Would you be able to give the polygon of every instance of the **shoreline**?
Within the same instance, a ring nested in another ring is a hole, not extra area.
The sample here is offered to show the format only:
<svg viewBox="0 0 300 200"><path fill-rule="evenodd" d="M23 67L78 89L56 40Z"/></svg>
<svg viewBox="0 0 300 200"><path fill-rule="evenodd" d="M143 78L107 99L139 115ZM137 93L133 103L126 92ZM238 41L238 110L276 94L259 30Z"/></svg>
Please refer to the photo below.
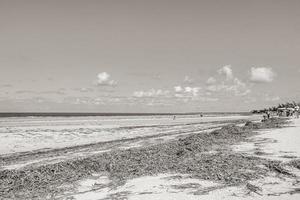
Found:
<svg viewBox="0 0 300 200"><path fill-rule="evenodd" d="M203 114L208 115L223 115L221 114L228 115L251 115L251 112L244 111L246 112L191 112L183 113L185 112L175 113L124 113L116 113L118 112L113 113L103 112L104 113L90 112L85 113L81 112L0 112L0 118L5 117L73 117L94 116L103 116L107 117L109 116L113 117L124 116L170 116L177 115L182 116L191 115L191 116L195 115L199 115Z"/></svg>

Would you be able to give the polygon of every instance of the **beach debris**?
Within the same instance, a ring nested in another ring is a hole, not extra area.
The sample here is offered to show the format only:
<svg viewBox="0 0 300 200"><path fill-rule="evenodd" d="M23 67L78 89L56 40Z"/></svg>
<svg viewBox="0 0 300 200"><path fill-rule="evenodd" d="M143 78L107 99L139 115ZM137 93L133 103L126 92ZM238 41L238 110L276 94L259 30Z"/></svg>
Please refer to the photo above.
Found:
<svg viewBox="0 0 300 200"><path fill-rule="evenodd" d="M249 191L249 194L251 192L255 193L259 195L263 195L260 193L262 192L262 188L249 183L248 184L247 182L246 187Z"/></svg>
<svg viewBox="0 0 300 200"><path fill-rule="evenodd" d="M203 186L201 184L197 183L184 183L186 184L172 185L171 184L171 188L173 188L179 190L193 189L202 188Z"/></svg>
<svg viewBox="0 0 300 200"><path fill-rule="evenodd" d="M282 162L278 161L271 161L273 160L269 161L270 162L266 163L266 167L270 169L272 171L274 171L280 174L286 175L289 176L293 176L293 174L284 168Z"/></svg>
<svg viewBox="0 0 300 200"><path fill-rule="evenodd" d="M296 168L300 170L300 159L295 159L297 160L293 160L288 163L288 165L289 165Z"/></svg>
<svg viewBox="0 0 300 200"><path fill-rule="evenodd" d="M251 121L247 121L244 126L245 127L249 129L259 129L261 127L261 123L256 123Z"/></svg>
<svg viewBox="0 0 300 200"><path fill-rule="evenodd" d="M233 134L244 134L246 132L244 128L234 125L227 125L225 126L220 129L218 129L212 132L213 135L222 135L226 134L224 135Z"/></svg>
<svg viewBox="0 0 300 200"><path fill-rule="evenodd" d="M120 192L111 194L107 197L101 200L125 200L129 199L126 197L131 194L130 193L129 191L124 191Z"/></svg>
<svg viewBox="0 0 300 200"><path fill-rule="evenodd" d="M259 129L264 129L277 128L281 128L285 125L289 123L286 118L270 118L268 119L262 120L262 122L255 122L247 121L244 126L244 128L252 130Z"/></svg>

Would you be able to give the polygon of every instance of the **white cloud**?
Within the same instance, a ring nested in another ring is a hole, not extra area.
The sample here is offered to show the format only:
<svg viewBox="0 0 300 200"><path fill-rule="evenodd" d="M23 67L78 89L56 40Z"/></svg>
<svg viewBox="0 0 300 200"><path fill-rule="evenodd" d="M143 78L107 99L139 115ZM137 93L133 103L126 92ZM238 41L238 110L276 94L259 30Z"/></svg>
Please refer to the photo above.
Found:
<svg viewBox="0 0 300 200"><path fill-rule="evenodd" d="M180 98L185 97L183 93L176 93L174 96L178 98Z"/></svg>
<svg viewBox="0 0 300 200"><path fill-rule="evenodd" d="M164 90L158 89L159 90L152 89L151 90L145 91L135 91L133 94L133 96L138 98L145 97L152 97L165 96L169 94L169 91L168 90Z"/></svg>
<svg viewBox="0 0 300 200"><path fill-rule="evenodd" d="M252 67L251 69L251 73L250 80L254 82L261 83L267 83L272 82L275 76L275 74L272 69L273 68L257 67L258 68Z"/></svg>
<svg viewBox="0 0 300 200"><path fill-rule="evenodd" d="M253 103L257 101L258 100L254 97L247 97L244 101L244 103Z"/></svg>
<svg viewBox="0 0 300 200"><path fill-rule="evenodd" d="M231 92L236 96L244 96L250 93L251 91L244 82L243 82L237 78L233 78L235 79L225 82L223 82L219 84L212 84L207 86L206 90L209 92L220 92L224 91L227 92Z"/></svg>
<svg viewBox="0 0 300 200"><path fill-rule="evenodd" d="M206 97L202 97L198 100L209 102L214 102L220 100L217 98Z"/></svg>
<svg viewBox="0 0 300 200"><path fill-rule="evenodd" d="M80 92L90 92L94 90L91 88L81 87L83 88L76 88L74 89Z"/></svg>
<svg viewBox="0 0 300 200"><path fill-rule="evenodd" d="M82 98L76 98L75 101L71 102L74 104L86 104L90 103L88 99Z"/></svg>
<svg viewBox="0 0 300 200"><path fill-rule="evenodd" d="M200 88L198 87L185 87L184 90L185 93L188 93L194 96L198 96L198 93Z"/></svg>
<svg viewBox="0 0 300 200"><path fill-rule="evenodd" d="M107 85L112 86L117 84L118 83L114 80L112 80L110 74L109 74L106 72L102 72L98 74L97 77L97 85Z"/></svg>
<svg viewBox="0 0 300 200"><path fill-rule="evenodd" d="M222 80L220 81L215 79L217 78L213 77L209 77L206 82L207 84L206 91L205 95L206 94L209 96L213 95L213 93L222 93L220 92L233 94L235 96L245 96L250 93L251 93L251 91L247 84L242 81L236 77L234 76L232 68L230 65L226 65L218 70L218 74L225 75L226 79L227 80Z"/></svg>
<svg viewBox="0 0 300 200"><path fill-rule="evenodd" d="M218 73L226 76L226 79L229 80L233 78L233 72L231 66L232 65L227 65L218 70Z"/></svg>
<svg viewBox="0 0 300 200"><path fill-rule="evenodd" d="M192 92L193 88L189 87L185 87L184 89L185 93L186 91L187 93Z"/></svg>
<svg viewBox="0 0 300 200"><path fill-rule="evenodd" d="M213 94L209 91L207 91L206 90L205 95L210 96Z"/></svg>
<svg viewBox="0 0 300 200"><path fill-rule="evenodd" d="M194 96L198 96L198 93L201 88L199 87L193 87L187 86L183 88L184 87L179 86L175 86L174 89L175 93L175 97L179 97L179 98L183 97Z"/></svg>
<svg viewBox="0 0 300 200"><path fill-rule="evenodd" d="M239 78L234 78L234 82L233 80L234 84L235 85L238 87L246 87L246 84L238 79Z"/></svg>
<svg viewBox="0 0 300 200"><path fill-rule="evenodd" d="M184 83L188 83L189 84L193 83L193 79L188 76L185 76L184 81Z"/></svg>
<svg viewBox="0 0 300 200"><path fill-rule="evenodd" d="M238 79L239 78L234 78L233 84L227 87L226 90L229 91L233 91L234 95L237 96L244 96L250 93L252 91L248 88L247 88L246 84Z"/></svg>
<svg viewBox="0 0 300 200"><path fill-rule="evenodd" d="M162 100L154 99L149 100L151 101L142 102L142 103L147 105L148 106L169 106L173 105L172 103L163 101Z"/></svg>
<svg viewBox="0 0 300 200"><path fill-rule="evenodd" d="M216 83L216 79L213 77L209 77L206 82L207 84L211 85Z"/></svg>
<svg viewBox="0 0 300 200"><path fill-rule="evenodd" d="M250 92L251 94L251 90L249 89L248 89L244 91L238 91L234 94L237 96L245 96L249 94Z"/></svg>
<svg viewBox="0 0 300 200"><path fill-rule="evenodd" d="M133 96L138 97L144 97L145 96L145 92L143 91L135 91L133 94Z"/></svg>
<svg viewBox="0 0 300 200"><path fill-rule="evenodd" d="M280 99L280 97L276 96L271 96L268 94L266 94L264 99L266 100L264 101L273 101L271 102L275 101L279 101Z"/></svg>
<svg viewBox="0 0 300 200"><path fill-rule="evenodd" d="M222 85L209 85L206 89L211 92L215 92L220 90Z"/></svg>
<svg viewBox="0 0 300 200"><path fill-rule="evenodd" d="M183 90L184 89L180 86L175 86L174 88L175 92L182 92Z"/></svg>

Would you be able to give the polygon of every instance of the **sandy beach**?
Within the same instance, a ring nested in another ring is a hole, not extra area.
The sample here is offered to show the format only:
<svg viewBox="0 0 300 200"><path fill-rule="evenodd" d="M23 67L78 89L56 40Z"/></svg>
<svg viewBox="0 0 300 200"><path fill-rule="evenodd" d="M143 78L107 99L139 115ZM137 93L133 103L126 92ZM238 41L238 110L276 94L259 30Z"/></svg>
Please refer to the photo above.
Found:
<svg viewBox="0 0 300 200"><path fill-rule="evenodd" d="M64 130L68 134L76 130L72 137L67 138L62 134L42 141L36 145L24 145L14 149L10 144L8 134L3 134L5 128L1 129L2 133L1 137L7 140L7 147L0 157L2 183L0 192L4 199L145 199L288 199L299 199L299 160L298 133L300 129L300 119L282 119L276 118L263 123L258 122L261 116L255 115L247 116L230 116L198 117L184 116L176 120L164 117L160 118L134 119L85 119L17 119L23 123L15 123L13 119L2 119L1 123L23 135L25 140L30 141L34 134L27 136L30 130L37 130L33 132L42 135L51 129L55 130ZM86 135L81 127L88 124L91 131L89 140L80 140ZM50 145L59 138L63 141L59 144ZM76 139L79 143L72 143Z"/></svg>
<svg viewBox="0 0 300 200"><path fill-rule="evenodd" d="M300 0L245 0L154 0L150 1L132 0L28 0L24 1L0 0L0 200L211 200L300 200L300 36Z"/></svg>

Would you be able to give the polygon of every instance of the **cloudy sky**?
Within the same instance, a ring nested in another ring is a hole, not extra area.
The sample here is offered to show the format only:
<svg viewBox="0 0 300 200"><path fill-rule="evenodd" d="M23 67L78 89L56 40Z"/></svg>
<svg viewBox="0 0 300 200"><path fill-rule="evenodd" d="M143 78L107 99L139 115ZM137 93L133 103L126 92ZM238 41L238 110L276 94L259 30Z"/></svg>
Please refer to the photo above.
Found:
<svg viewBox="0 0 300 200"><path fill-rule="evenodd" d="M300 0L253 0L249 1L237 0L216 1L212 0L179 1L173 0L153 0L149 1L139 0L97 0L40 0L34 1L0 0L0 111L5 112L9 111L114 112L186 112L209 111L245 111L292 100L300 101L300 11Z"/></svg>

